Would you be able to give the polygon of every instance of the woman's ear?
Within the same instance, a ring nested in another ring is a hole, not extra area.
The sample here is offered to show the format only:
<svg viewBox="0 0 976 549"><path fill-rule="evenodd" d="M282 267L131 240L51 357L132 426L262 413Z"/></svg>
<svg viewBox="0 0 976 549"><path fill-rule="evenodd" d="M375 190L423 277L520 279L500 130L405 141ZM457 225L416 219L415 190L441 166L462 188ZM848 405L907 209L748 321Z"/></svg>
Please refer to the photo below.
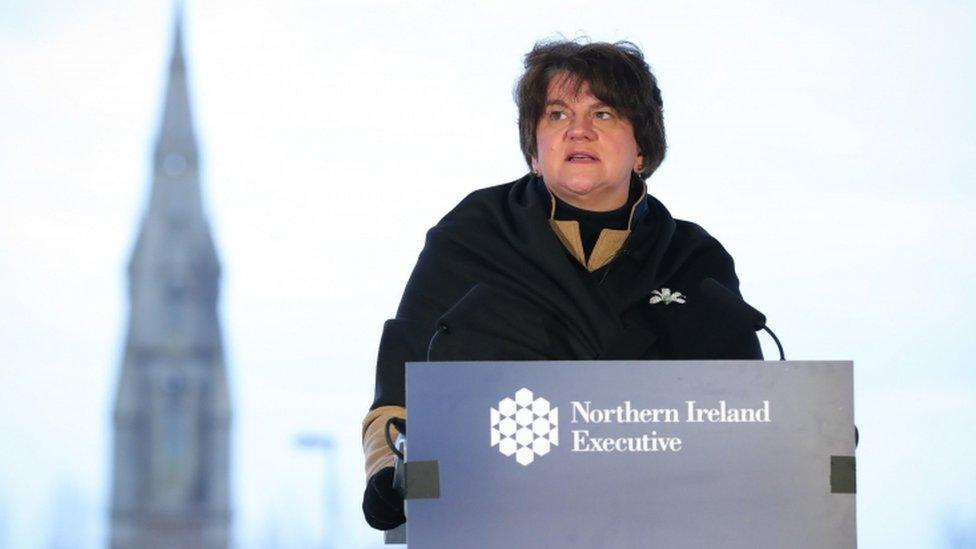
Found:
<svg viewBox="0 0 976 549"><path fill-rule="evenodd" d="M531 169L532 173L537 175L540 173L539 164L538 160L534 157L532 157L531 160Z"/></svg>
<svg viewBox="0 0 976 549"><path fill-rule="evenodd" d="M644 158L643 154L639 153L638 154L635 159L633 170L634 172L639 174L643 170L645 165L644 162Z"/></svg>

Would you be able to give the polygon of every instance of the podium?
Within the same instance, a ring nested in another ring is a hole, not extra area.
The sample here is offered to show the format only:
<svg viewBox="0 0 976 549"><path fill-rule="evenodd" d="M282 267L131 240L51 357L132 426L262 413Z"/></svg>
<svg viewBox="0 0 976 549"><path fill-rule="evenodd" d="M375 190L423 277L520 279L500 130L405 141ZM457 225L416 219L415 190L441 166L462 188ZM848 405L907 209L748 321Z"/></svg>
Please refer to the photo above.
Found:
<svg viewBox="0 0 976 549"><path fill-rule="evenodd" d="M856 548L853 379L852 362L780 361L575 361L571 362L423 362L406 364L406 399L409 412L406 463L407 495L406 541L410 549L471 548L678 548L689 547L758 548Z"/></svg>

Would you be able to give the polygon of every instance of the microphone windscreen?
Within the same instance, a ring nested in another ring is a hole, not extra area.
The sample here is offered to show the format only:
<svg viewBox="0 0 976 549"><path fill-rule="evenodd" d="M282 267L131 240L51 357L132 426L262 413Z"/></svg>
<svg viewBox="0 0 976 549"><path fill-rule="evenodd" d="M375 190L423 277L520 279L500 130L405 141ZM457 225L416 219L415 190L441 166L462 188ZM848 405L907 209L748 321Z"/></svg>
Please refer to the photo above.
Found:
<svg viewBox="0 0 976 549"><path fill-rule="evenodd" d="M757 331L763 328L767 321L763 314L751 306L735 293L717 281L713 278L707 278L702 281L700 288L701 295L705 298L721 304L728 313L746 323Z"/></svg>

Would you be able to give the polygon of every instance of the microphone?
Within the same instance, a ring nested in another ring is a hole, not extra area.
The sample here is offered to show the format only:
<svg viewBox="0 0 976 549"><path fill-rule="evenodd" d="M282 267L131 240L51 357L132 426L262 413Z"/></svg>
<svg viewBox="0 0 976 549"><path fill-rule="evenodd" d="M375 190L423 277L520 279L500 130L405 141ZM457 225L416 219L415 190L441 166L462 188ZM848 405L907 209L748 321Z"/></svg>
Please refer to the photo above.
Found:
<svg viewBox="0 0 976 549"><path fill-rule="evenodd" d="M386 441L389 447L395 455L393 483L393 487L400 496L404 497L406 493L405 464L406 432L406 420L398 417L390 417L385 426L385 435ZM392 424L399 433L395 441L391 437L390 427Z"/></svg>
<svg viewBox="0 0 976 549"><path fill-rule="evenodd" d="M778 338L766 325L766 317L759 311L747 303L740 297L713 278L706 278L701 282L700 289L701 295L706 298L718 302L736 319L750 326L756 331L763 330L770 334L777 346L780 356L780 360L786 360L783 348Z"/></svg>

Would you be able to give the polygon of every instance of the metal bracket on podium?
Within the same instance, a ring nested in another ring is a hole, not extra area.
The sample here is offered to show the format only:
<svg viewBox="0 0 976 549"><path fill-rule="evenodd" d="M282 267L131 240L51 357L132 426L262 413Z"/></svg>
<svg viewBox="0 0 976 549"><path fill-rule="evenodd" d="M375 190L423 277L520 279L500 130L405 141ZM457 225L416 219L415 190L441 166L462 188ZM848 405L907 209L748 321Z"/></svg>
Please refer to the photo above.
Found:
<svg viewBox="0 0 976 549"><path fill-rule="evenodd" d="M384 531L384 543L388 545L393 544L406 544L406 524L401 524L401 525L391 530Z"/></svg>

